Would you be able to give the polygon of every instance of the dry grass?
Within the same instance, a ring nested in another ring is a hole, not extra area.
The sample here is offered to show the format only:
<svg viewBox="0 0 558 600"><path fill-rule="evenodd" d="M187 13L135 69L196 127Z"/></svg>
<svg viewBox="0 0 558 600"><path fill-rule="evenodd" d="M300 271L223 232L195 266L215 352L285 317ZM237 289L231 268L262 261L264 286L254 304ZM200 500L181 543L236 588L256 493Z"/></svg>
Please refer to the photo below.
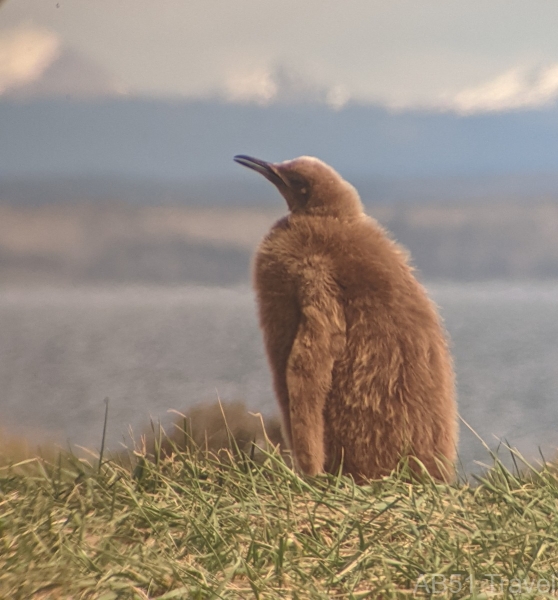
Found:
<svg viewBox="0 0 558 600"><path fill-rule="evenodd" d="M42 458L50 461L55 460L59 453L59 448L53 440L49 441L49 436L43 431L31 430L27 429L23 430L10 431L6 428L0 428L0 467L37 458Z"/></svg>
<svg viewBox="0 0 558 600"><path fill-rule="evenodd" d="M524 465L525 474L512 473L499 462L475 484L438 485L428 478L411 482L405 467L387 479L357 487L350 478L329 475L306 480L298 476L271 447L262 449L258 463L242 451L202 452L192 446L179 449L168 439L165 454L156 450L152 461L139 454L133 470L110 459L99 466L62 453L54 461L39 459L0 468L0 598L21 599L81 598L99 600L209 598L407 598L415 596L445 598L484 598L490 582L526 581L525 586L558 577L558 479L552 469L533 470ZM437 574L439 594L432 594L432 574ZM535 594L523 594L521 598L543 598L535 587ZM502 597L514 597L502 587Z"/></svg>
<svg viewBox="0 0 558 600"><path fill-rule="evenodd" d="M204 403L191 407L184 414L174 410L175 417L170 427L165 431L160 424L151 423L151 427L142 437L141 444L147 455L159 453L166 456L176 449L181 450L197 448L202 454L209 452L216 453L224 449L234 453L238 450L253 457L257 448L265 447L267 440L274 446L284 446L280 420L276 417L263 417L262 414L250 412L243 401L233 401L224 403L218 402Z"/></svg>

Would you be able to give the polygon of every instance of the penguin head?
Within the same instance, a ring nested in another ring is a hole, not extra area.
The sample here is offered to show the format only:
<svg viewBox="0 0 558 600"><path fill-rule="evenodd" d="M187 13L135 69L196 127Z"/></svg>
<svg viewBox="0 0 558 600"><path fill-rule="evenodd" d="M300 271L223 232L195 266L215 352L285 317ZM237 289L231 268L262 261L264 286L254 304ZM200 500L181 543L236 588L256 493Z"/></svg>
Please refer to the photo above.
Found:
<svg viewBox="0 0 558 600"><path fill-rule="evenodd" d="M333 168L316 158L305 156L279 163L271 163L243 155L238 155L233 158L237 163L252 169L261 174L274 184L285 199L291 213L318 216L331 216L339 218L349 218L358 216L362 214L362 205L358 194L354 187L342 178Z"/></svg>

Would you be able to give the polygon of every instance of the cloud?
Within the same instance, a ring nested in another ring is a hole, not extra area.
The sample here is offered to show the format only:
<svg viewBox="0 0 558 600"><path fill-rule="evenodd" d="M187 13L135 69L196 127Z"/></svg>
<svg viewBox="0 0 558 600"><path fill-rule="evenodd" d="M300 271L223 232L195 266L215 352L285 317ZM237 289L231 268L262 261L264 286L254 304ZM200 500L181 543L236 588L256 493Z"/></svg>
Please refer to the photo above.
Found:
<svg viewBox="0 0 558 600"><path fill-rule="evenodd" d="M5 92L6 96L17 99L34 98L63 97L77 99L120 96L127 94L126 86L105 69L89 58L71 48L64 47L57 58L34 80L18 87Z"/></svg>
<svg viewBox="0 0 558 600"><path fill-rule="evenodd" d="M275 99L277 92L277 86L270 71L264 68L259 68L251 71L239 72L232 73L226 80L224 94L227 100L231 102L242 103L248 103L267 104Z"/></svg>
<svg viewBox="0 0 558 600"><path fill-rule="evenodd" d="M322 104L338 111L350 102L362 105L381 106L395 112L404 112L409 110L453 112L464 115L542 108L558 101L558 63L530 68L517 67L504 72L486 83L454 92L441 95L436 99L402 101L356 91L343 84L323 83L301 72L282 66L233 72L226 80L219 95L231 103L254 103L262 105L277 104Z"/></svg>
<svg viewBox="0 0 558 600"><path fill-rule="evenodd" d="M329 86L318 82L311 77L283 66L278 66L271 68L257 68L250 71L234 72L226 79L222 95L227 101L241 103L255 103L263 105L272 104L325 104L335 109L341 109L350 99L350 94L345 86L338 84Z"/></svg>
<svg viewBox="0 0 558 600"><path fill-rule="evenodd" d="M39 78L59 55L61 47L60 41L57 35L47 30L25 27L4 31L0 40L0 94L29 83Z"/></svg>
<svg viewBox="0 0 558 600"><path fill-rule="evenodd" d="M461 91L451 98L443 101L441 108L452 110L461 114L499 112L522 109L535 109L551 105L558 100L558 63L549 66L533 68L515 68L507 71L487 83Z"/></svg>

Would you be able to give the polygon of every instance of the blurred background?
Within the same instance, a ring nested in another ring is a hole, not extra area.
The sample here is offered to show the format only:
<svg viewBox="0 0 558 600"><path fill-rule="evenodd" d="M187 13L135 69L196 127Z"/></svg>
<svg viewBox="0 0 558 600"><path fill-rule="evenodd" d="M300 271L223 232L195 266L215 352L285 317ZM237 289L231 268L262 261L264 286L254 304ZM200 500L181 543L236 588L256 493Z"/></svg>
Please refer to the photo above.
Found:
<svg viewBox="0 0 558 600"><path fill-rule="evenodd" d="M304 0L235 0L165 0L6 0L0 8L0 428L33 438L99 447L106 396L110 399L108 438L113 446L146 428L150 418L166 420L169 410L184 410L201 402L244 400L248 408L271 416L276 410L250 288L250 260L257 242L286 208L274 187L231 161L240 152L273 161L314 154L332 165L358 188L368 211L410 249L419 276L439 305L451 337L457 371L460 413L493 449L504 439L530 457L554 457L558 439L558 6L541 0L448 1ZM489 457L474 435L463 426L459 453L467 472Z"/></svg>

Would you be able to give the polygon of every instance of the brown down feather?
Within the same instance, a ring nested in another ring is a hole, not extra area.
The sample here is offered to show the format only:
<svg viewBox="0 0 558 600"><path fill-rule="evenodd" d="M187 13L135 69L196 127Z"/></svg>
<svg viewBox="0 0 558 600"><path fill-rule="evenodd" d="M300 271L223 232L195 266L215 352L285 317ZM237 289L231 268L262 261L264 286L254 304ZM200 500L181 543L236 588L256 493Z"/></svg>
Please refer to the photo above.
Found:
<svg viewBox="0 0 558 600"><path fill-rule="evenodd" d="M406 251L392 240L375 220L365 215L357 191L326 164L310 156L273 164L237 156L238 162L258 171L274 183L286 200L291 212L275 224L258 249L254 263L254 279L260 322L283 422L284 433L299 469L309 476L340 469L360 482L389 474L407 456L412 469L420 471L419 461L435 479L451 480L456 453L457 431L453 368L446 337L437 309L413 275Z"/></svg>

